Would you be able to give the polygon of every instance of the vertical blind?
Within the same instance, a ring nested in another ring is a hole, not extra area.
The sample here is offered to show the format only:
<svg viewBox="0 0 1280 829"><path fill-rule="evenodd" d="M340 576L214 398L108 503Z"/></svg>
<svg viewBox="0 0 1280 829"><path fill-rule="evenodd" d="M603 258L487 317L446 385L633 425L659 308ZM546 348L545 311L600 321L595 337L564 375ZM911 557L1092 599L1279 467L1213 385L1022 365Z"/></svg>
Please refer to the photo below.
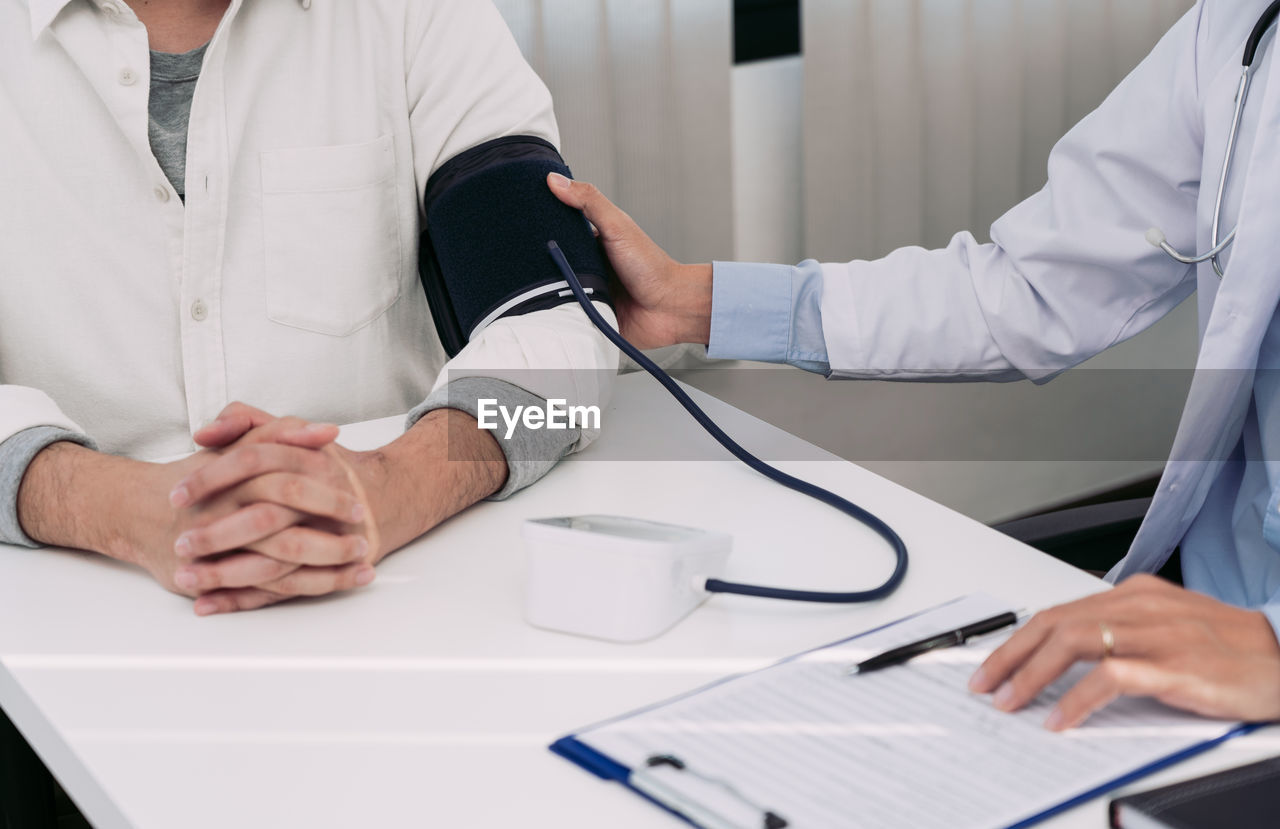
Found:
<svg viewBox="0 0 1280 829"><path fill-rule="evenodd" d="M562 137L562 152L577 177L592 181L633 216L671 255L689 262L723 258L733 250L733 192L731 146L730 77L732 62L732 4L727 0L495 0L527 58L552 90Z"/></svg>
<svg viewBox="0 0 1280 829"><path fill-rule="evenodd" d="M1057 139L1100 102L1192 4L1192 0L804 0L803 13L805 56L804 122L805 254L830 261L877 257L908 243L941 246L957 231L970 229L980 236L1003 212L1044 185L1048 152Z"/></svg>

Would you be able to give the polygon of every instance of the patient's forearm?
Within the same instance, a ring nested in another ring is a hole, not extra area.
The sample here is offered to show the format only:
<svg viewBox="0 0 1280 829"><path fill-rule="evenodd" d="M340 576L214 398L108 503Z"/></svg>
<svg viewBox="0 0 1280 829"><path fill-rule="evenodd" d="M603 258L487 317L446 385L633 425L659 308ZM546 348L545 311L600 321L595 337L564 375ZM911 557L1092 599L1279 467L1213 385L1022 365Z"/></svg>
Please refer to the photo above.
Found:
<svg viewBox="0 0 1280 829"><path fill-rule="evenodd" d="M375 452L359 453L360 476L375 512L381 535L379 557L406 544L458 512L500 490L507 476L506 462L497 441L470 416L454 409L439 409L428 414L397 440ZM175 469L172 481L160 481L162 494L151 499L138 496L157 487L153 477L163 469L155 465L104 454L70 443L57 443L42 451L29 466L18 494L18 516L23 529L30 538L47 545L90 550L128 561L137 557L134 539L143 528L173 524L173 512L162 495L183 472Z"/></svg>
<svg viewBox="0 0 1280 829"><path fill-rule="evenodd" d="M499 428L486 431L497 440L507 465L506 481L499 491L488 496L501 500L538 481L578 444L584 430L575 424L563 429L532 428L518 418L514 425L506 422ZM494 416L493 412L504 407L512 413L529 408L547 408L547 399L504 380L485 376L463 376L436 390L421 404L409 413L407 422L414 424L428 413L441 409L453 409L477 419ZM482 410L481 401L488 401L489 410L487 416ZM562 369L557 372L566 375L570 370ZM591 369L586 369L581 376L585 376Z"/></svg>
<svg viewBox="0 0 1280 829"><path fill-rule="evenodd" d="M156 520L140 513L141 501L136 494L150 464L104 454L67 442L58 442L41 451L29 465L18 492L18 518L25 533L35 541L48 545L95 551L117 558L129 558L121 522Z"/></svg>
<svg viewBox="0 0 1280 829"><path fill-rule="evenodd" d="M49 426L36 426L21 431L0 442L0 543L27 546L38 546L22 529L18 514L18 496L20 487L30 465L40 453L54 444L65 441L96 449L87 437L64 428Z"/></svg>
<svg viewBox="0 0 1280 829"><path fill-rule="evenodd" d="M397 440L379 450L363 454L361 462L365 468L359 471L374 509L381 536L380 556L405 545L453 515L498 491L506 481L507 469L503 454L496 440L487 432L480 430L475 419L459 410L439 409L429 413Z"/></svg>

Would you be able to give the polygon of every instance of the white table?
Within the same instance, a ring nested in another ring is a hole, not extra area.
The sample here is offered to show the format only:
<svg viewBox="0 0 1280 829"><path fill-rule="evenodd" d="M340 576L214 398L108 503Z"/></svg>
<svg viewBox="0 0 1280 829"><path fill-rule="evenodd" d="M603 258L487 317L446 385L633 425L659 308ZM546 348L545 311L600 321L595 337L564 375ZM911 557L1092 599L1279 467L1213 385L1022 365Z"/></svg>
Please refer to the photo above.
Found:
<svg viewBox="0 0 1280 829"><path fill-rule="evenodd" d="M648 377L622 378L598 443L506 503L483 503L385 561L373 586L357 593L238 615L198 620L187 601L164 593L138 571L81 553L0 549L0 703L98 829L457 826L660 827L681 824L618 786L603 783L546 751L548 742L581 726L815 645L823 644L971 591L985 590L1034 609L1097 590L1100 582L703 395L697 396L729 431L794 473L835 489L879 513L901 531L913 554L910 574L898 594L880 604L840 609L717 596L667 635L643 645L615 645L536 630L522 622L522 519L567 514L614 513L727 530L736 536L729 577L777 584L849 589L880 582L892 560L881 542L840 514L770 484L722 454ZM1165 780L1280 752L1280 741L1269 732L1230 744L1154 779ZM395 434L396 420L347 429L343 441L358 449ZM1056 827L1103 827L1104 799L1045 824Z"/></svg>

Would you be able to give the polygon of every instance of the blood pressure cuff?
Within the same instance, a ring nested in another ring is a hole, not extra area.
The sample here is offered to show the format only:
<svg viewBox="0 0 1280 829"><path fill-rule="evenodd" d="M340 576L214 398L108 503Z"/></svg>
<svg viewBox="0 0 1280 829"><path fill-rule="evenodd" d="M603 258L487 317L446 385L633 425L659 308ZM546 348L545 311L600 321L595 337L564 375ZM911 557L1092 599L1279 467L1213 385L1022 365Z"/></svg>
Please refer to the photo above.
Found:
<svg viewBox="0 0 1280 829"><path fill-rule="evenodd" d="M493 321L577 302L548 252L547 243L553 239L564 252L591 298L608 303L606 260L583 213L560 202L548 188L546 178L551 171L572 177L554 146L536 137L512 136L488 142L452 158L431 176L424 193L426 228L420 243L420 275L439 335L448 355L453 357Z"/></svg>

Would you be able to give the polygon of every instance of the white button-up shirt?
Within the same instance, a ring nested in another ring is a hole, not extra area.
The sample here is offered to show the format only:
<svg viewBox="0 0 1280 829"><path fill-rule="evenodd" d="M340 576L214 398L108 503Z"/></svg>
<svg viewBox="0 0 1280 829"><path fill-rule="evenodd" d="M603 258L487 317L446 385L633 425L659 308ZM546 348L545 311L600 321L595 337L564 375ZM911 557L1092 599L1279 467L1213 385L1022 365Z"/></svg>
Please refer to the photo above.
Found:
<svg viewBox="0 0 1280 829"><path fill-rule="evenodd" d="M147 32L129 8L116 0L0 0L0 441L33 426L59 426L89 433L104 450L149 458L190 450L190 433L237 399L273 412L342 423L406 412L446 380L470 374L504 378L538 395L601 405L618 356L575 306L498 321L447 365L416 270L424 185L437 167L468 148L504 135L530 135L559 143L549 93L526 63L490 0L233 0L207 52L191 110L185 206L154 159L148 140L149 54Z"/></svg>

